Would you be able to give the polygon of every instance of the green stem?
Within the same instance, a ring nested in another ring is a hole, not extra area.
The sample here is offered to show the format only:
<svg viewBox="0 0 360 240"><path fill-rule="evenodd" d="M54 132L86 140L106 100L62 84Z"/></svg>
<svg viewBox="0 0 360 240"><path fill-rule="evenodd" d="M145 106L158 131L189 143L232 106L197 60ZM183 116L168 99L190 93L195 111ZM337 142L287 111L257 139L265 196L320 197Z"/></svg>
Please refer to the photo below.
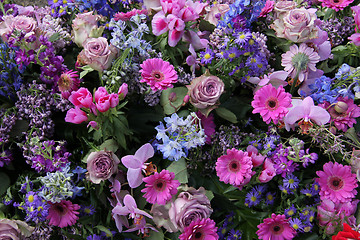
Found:
<svg viewBox="0 0 360 240"><path fill-rule="evenodd" d="M295 95L294 94L296 88L296 85L300 72L298 69L295 78L294 76L292 87L291 85L290 93L291 95Z"/></svg>
<svg viewBox="0 0 360 240"><path fill-rule="evenodd" d="M0 0L0 8L3 14L4 17L6 14L5 10L4 9L3 2Z"/></svg>

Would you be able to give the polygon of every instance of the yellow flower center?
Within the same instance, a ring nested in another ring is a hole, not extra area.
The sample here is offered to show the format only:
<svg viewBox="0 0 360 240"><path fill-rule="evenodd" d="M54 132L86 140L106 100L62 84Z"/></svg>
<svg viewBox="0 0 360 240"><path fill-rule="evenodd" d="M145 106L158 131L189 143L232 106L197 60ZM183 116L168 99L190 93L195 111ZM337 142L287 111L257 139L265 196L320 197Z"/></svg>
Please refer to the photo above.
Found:
<svg viewBox="0 0 360 240"><path fill-rule="evenodd" d="M28 200L31 204L34 200L34 197L35 196L31 195L28 197Z"/></svg>
<svg viewBox="0 0 360 240"><path fill-rule="evenodd" d="M293 210L289 210L288 213L289 216L291 216L295 213L294 212Z"/></svg>
<svg viewBox="0 0 360 240"><path fill-rule="evenodd" d="M235 53L231 53L230 55L229 53L229 58L234 58L236 56Z"/></svg>
<svg viewBox="0 0 360 240"><path fill-rule="evenodd" d="M238 37L241 39L245 39L245 35L243 34Z"/></svg>
<svg viewBox="0 0 360 240"><path fill-rule="evenodd" d="M293 224L292 227L296 230L300 227L296 224Z"/></svg>
<svg viewBox="0 0 360 240"><path fill-rule="evenodd" d="M289 183L292 184L294 183L294 180L293 179L289 179Z"/></svg>
<svg viewBox="0 0 360 240"><path fill-rule="evenodd" d="M267 199L271 201L272 199L273 201L273 196L272 195L268 195L267 198Z"/></svg>
<svg viewBox="0 0 360 240"><path fill-rule="evenodd" d="M253 39L250 39L249 42L250 45L253 45L255 43Z"/></svg>
<svg viewBox="0 0 360 240"><path fill-rule="evenodd" d="M212 56L208 53L207 52L204 56L205 59L210 59L211 57Z"/></svg>
<svg viewBox="0 0 360 240"><path fill-rule="evenodd" d="M252 196L251 199L252 202L254 202L258 199L254 196Z"/></svg>

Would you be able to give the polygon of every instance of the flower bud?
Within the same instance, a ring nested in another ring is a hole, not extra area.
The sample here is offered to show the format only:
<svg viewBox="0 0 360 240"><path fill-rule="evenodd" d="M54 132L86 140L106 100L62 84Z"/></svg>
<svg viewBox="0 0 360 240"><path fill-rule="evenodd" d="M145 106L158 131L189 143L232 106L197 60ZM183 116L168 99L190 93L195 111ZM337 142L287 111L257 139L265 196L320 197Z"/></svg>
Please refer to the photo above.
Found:
<svg viewBox="0 0 360 240"><path fill-rule="evenodd" d="M340 101L336 103L334 107L335 111L340 114L344 113L348 110L348 106L347 103Z"/></svg>
<svg viewBox="0 0 360 240"><path fill-rule="evenodd" d="M176 101L177 97L177 96L175 92L171 92L168 98L170 102L172 102Z"/></svg>

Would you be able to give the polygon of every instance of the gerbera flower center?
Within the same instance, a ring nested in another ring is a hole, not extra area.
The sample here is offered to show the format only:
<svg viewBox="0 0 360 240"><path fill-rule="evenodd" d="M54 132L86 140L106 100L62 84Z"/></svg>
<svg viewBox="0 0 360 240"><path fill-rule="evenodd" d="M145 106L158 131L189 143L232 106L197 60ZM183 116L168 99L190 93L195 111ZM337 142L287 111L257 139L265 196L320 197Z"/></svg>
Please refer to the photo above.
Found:
<svg viewBox="0 0 360 240"><path fill-rule="evenodd" d="M71 79L66 75L62 75L58 81L58 86L60 91L64 91L70 88L71 84Z"/></svg>
<svg viewBox="0 0 360 240"><path fill-rule="evenodd" d="M202 236L203 236L202 232L198 231L194 234L195 239L203 239Z"/></svg>
<svg viewBox="0 0 360 240"><path fill-rule="evenodd" d="M240 164L238 160L234 159L229 163L229 171L234 172L238 172L240 168Z"/></svg>
<svg viewBox="0 0 360 240"><path fill-rule="evenodd" d="M335 176L330 178L328 183L329 187L333 190L337 190L342 189L342 188L344 185L344 181L340 178Z"/></svg>
<svg viewBox="0 0 360 240"><path fill-rule="evenodd" d="M162 72L158 71L153 71L151 74L151 75L154 79L155 81L160 82L164 80L164 74Z"/></svg>
<svg viewBox="0 0 360 240"><path fill-rule="evenodd" d="M266 107L270 110L276 110L278 107L278 100L275 98L269 98L266 103L266 105L265 103Z"/></svg>
<svg viewBox="0 0 360 240"><path fill-rule="evenodd" d="M156 182L155 180L154 186L155 190L160 192L164 190L166 187L166 182L164 180L160 179L159 178Z"/></svg>
<svg viewBox="0 0 360 240"><path fill-rule="evenodd" d="M67 211L67 209L66 209L61 205L57 204L59 205L54 206L56 210L59 214L59 215L63 216L66 215Z"/></svg>
<svg viewBox="0 0 360 240"><path fill-rule="evenodd" d="M280 235L283 231L284 230L281 226L277 225L275 225L274 227L273 225L272 231L273 229L273 234L278 235Z"/></svg>

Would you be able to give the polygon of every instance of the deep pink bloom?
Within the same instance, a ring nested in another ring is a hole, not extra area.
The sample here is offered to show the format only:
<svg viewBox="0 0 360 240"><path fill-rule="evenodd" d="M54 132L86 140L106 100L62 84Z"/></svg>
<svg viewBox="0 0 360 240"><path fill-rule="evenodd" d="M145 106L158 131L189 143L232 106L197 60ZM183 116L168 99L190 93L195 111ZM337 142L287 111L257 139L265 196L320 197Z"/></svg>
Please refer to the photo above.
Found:
<svg viewBox="0 0 360 240"><path fill-rule="evenodd" d="M100 97L96 103L96 107L98 111L103 112L104 112L108 111L111 106L111 95L105 95L107 96Z"/></svg>
<svg viewBox="0 0 360 240"><path fill-rule="evenodd" d="M78 219L78 216L79 212L75 211L80 209L80 206L76 204L72 204L72 202L65 200L63 200L59 203L53 203L49 202L50 206L48 213L47 219L49 220L49 225L57 226L61 228L75 224Z"/></svg>
<svg viewBox="0 0 360 240"><path fill-rule="evenodd" d="M246 150L248 154L249 158L250 156L252 160L253 167L257 167L261 165L264 161L265 160L265 156L264 156L259 153L258 152L257 148L252 145L249 145Z"/></svg>
<svg viewBox="0 0 360 240"><path fill-rule="evenodd" d="M69 97L69 101L77 107L82 108L82 107L89 108L93 102L93 98L91 93L90 92L87 88L82 87L75 92L75 90Z"/></svg>
<svg viewBox="0 0 360 240"><path fill-rule="evenodd" d="M254 109L251 113L260 113L264 121L268 124L273 120L276 125L280 119L281 121L288 112L288 108L292 106L291 103L291 94L286 92L282 85L277 88L277 89L270 84L263 87L256 92L254 96L254 99L251 104Z"/></svg>
<svg viewBox="0 0 360 240"><path fill-rule="evenodd" d="M356 124L356 118L360 116L360 107L359 107L355 104L353 99L347 97L343 98L344 97L339 97L338 96L337 101L334 105L330 105L330 103L326 102L321 106L326 109L330 113L331 119L331 123L335 123L334 124L336 128L345 132L348 130L346 129L353 127L354 124Z"/></svg>
<svg viewBox="0 0 360 240"><path fill-rule="evenodd" d="M99 100L99 98L104 97L108 95L109 95L105 87L99 87L96 91L94 95L96 104Z"/></svg>
<svg viewBox="0 0 360 240"><path fill-rule="evenodd" d="M265 17L268 13L272 11L274 7L275 1L267 0L264 7L263 8L260 13L259 17Z"/></svg>
<svg viewBox="0 0 360 240"><path fill-rule="evenodd" d="M259 230L255 233L258 235L259 239L268 240L290 240L294 238L296 234L296 231L292 228L288 222L288 219L285 218L285 215L277 215L273 213L272 212L271 218L268 218L264 219L263 223L257 226Z"/></svg>
<svg viewBox="0 0 360 240"><path fill-rule="evenodd" d="M350 8L353 10L354 14L353 14L356 27L355 25L355 31L359 30L360 24L360 6L356 5L358 6L354 6Z"/></svg>
<svg viewBox="0 0 360 240"><path fill-rule="evenodd" d="M170 63L159 58L155 58L151 59L148 59L139 66L143 69L140 70L142 79L140 82L146 82L150 86L153 91L164 90L168 88L172 88L173 86L172 84L177 82L178 77L176 72L173 67Z"/></svg>
<svg viewBox="0 0 360 240"><path fill-rule="evenodd" d="M71 94L72 91L74 91L78 90L80 83L79 76L77 75L77 71L70 70L61 74L59 79L58 80L57 84L59 91L60 91L63 98L68 99Z"/></svg>
<svg viewBox="0 0 360 240"><path fill-rule="evenodd" d="M203 127L206 137L206 144L211 144L211 139L212 137L215 133L216 132L215 129L216 126L214 122L214 118L212 114L209 114L207 118L205 115L204 115L199 111L195 114L200 118L202 127Z"/></svg>
<svg viewBox="0 0 360 240"><path fill-rule="evenodd" d="M159 11L161 12L156 13L153 17L151 24L152 24L152 31L155 36L158 36L168 31L169 30L168 25L168 20L165 15L163 11Z"/></svg>
<svg viewBox="0 0 360 240"><path fill-rule="evenodd" d="M124 99L126 96L128 92L128 84L124 83L119 87L118 93L120 100Z"/></svg>
<svg viewBox="0 0 360 240"><path fill-rule="evenodd" d="M135 15L147 14L147 10L145 9L140 10L138 9L134 9L130 11L125 13L123 12L119 12L114 15L114 20L117 21L121 20L124 21L130 20L131 17Z"/></svg>
<svg viewBox="0 0 360 240"><path fill-rule="evenodd" d="M270 159L266 158L263 165L263 169L258 179L259 179L260 182L263 183L269 182L272 178L276 176L276 169L274 168L274 164L272 163Z"/></svg>
<svg viewBox="0 0 360 240"><path fill-rule="evenodd" d="M246 179L250 179L254 173L252 170L253 166L251 157L249 157L247 152L240 151L234 148L227 150L227 155L223 155L219 157L216 163L216 168L217 176L221 179L219 180L236 186L240 185L245 182Z"/></svg>
<svg viewBox="0 0 360 240"><path fill-rule="evenodd" d="M205 218L207 219L197 219L194 221L190 223L190 225L184 228L184 231L179 237L180 240L217 240L220 238L217 234L217 227L215 226L215 222L209 218Z"/></svg>
<svg viewBox="0 0 360 240"><path fill-rule="evenodd" d="M77 107L74 108L76 109L72 108L67 111L67 113L65 119L66 122L70 122L75 124L79 124L83 122L88 120L87 114L79 108Z"/></svg>
<svg viewBox="0 0 360 240"><path fill-rule="evenodd" d="M127 179L130 187L133 188L140 186L143 181L142 169L143 170L145 170L149 164L145 164L146 161L154 155L154 150L151 144L147 143L142 146L136 151L135 155L129 155L122 157L121 161L124 166L128 168L127 175Z"/></svg>
<svg viewBox="0 0 360 240"><path fill-rule="evenodd" d="M336 11L342 10L346 7L351 3L354 1L352 0L336 0L338 1L332 0L319 0L319 2L322 2L322 6L325 7L331 8L335 10Z"/></svg>
<svg viewBox="0 0 360 240"><path fill-rule="evenodd" d="M323 171L317 171L316 173L319 178L316 178L320 186L320 190L319 195L322 200L329 199L335 203L343 203L351 200L357 193L356 189L358 186L357 182L356 175L351 172L351 167L347 165L345 166L336 162L329 162L324 164Z"/></svg>
<svg viewBox="0 0 360 240"><path fill-rule="evenodd" d="M113 108L117 106L119 102L119 97L117 93L114 93L110 94L110 107Z"/></svg>
<svg viewBox="0 0 360 240"><path fill-rule="evenodd" d="M301 101L298 105L289 110L288 114L284 117L284 122L288 131L289 129L288 125L292 125L294 124L299 120L300 120L299 125L303 131L303 132L307 132L309 128L311 128L313 124L312 125L312 121L318 125L320 126L325 124L329 122L330 118L330 114L323 108L319 106L315 106L314 103L313 99L310 97L306 97L305 99Z"/></svg>
<svg viewBox="0 0 360 240"><path fill-rule="evenodd" d="M177 189L180 185L180 182L178 180L174 180L175 176L174 172L170 172L167 170L163 170L159 173L155 172L154 174L144 178L143 180L146 184L144 189L140 191L145 193L142 197L146 198L147 202L154 204L164 205L177 193Z"/></svg>

